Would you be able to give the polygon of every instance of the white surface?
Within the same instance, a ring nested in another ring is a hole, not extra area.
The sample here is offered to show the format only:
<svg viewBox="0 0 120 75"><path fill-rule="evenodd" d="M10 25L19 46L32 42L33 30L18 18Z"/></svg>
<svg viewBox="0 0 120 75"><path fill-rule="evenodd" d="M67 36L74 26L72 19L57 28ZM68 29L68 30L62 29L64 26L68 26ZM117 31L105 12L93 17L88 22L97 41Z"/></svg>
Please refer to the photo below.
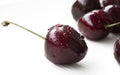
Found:
<svg viewBox="0 0 120 75"><path fill-rule="evenodd" d="M44 40L40 39L39 37L35 36L32 34L14 26L9 26L5 28L4 27L0 25L0 75L120 75L120 67L114 58L113 54L113 50L114 42L118 36L114 36L111 34L105 39L101 41L96 42L85 39L88 46L88 52L85 58L81 61L73 65L69 66L61 66L55 65L48 61L44 55ZM9 20L15 22L31 29L35 31L44 36L46 35L47 31L47 29L54 25L59 23L62 24L67 24L73 27L77 30L78 30L76 22L73 19L71 13L71 7L73 3L75 0L25 0L0 0L0 23L4 20Z"/></svg>

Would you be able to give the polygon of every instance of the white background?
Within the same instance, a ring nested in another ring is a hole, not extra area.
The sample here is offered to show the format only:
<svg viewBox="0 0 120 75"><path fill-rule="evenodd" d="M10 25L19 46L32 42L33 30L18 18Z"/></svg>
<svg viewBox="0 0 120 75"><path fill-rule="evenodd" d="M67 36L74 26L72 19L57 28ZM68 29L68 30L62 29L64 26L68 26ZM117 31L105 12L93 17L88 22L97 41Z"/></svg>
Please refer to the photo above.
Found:
<svg viewBox="0 0 120 75"><path fill-rule="evenodd" d="M36 36L17 27L11 25L7 27L4 27L0 25L0 75L120 75L120 67L114 58L113 52L114 50L114 44L115 40L119 37L111 34L107 37L104 39L100 41L91 41L87 39L85 39L88 46L88 52L85 58L81 61L75 64L67 66L57 65L53 64L47 60L44 54L44 40ZM62 24L69 25L73 27L78 31L77 24L73 19L71 13L71 7L75 0L0 0L0 23L4 20L9 20L17 23L29 28L30 29L44 36L46 36L48 29L52 26L58 24Z"/></svg>

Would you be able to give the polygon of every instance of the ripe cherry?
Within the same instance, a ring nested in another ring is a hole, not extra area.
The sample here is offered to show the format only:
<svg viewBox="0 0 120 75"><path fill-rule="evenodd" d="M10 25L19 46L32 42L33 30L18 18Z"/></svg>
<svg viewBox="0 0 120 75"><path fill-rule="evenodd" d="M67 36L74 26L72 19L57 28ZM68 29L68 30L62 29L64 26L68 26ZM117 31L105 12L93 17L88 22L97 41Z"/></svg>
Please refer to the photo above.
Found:
<svg viewBox="0 0 120 75"><path fill-rule="evenodd" d="M113 22L113 23L120 22L120 6L116 5L109 5L104 8L104 12L108 13L112 18ZM111 28L111 32L114 33L118 34L119 32L120 34L120 25L118 25L116 26Z"/></svg>
<svg viewBox="0 0 120 75"><path fill-rule="evenodd" d="M92 10L96 9L100 9L99 1L97 0L76 0L74 4L72 6L72 13L73 17L76 21L86 13Z"/></svg>
<svg viewBox="0 0 120 75"><path fill-rule="evenodd" d="M86 54L87 50L87 46L84 40L83 41L83 36L82 36L72 28L70 26L66 25L57 25L53 26L52 28L50 28L46 38L47 39L45 43L45 49L47 58L51 61L58 64L69 64L74 63L82 59L83 59Z"/></svg>
<svg viewBox="0 0 120 75"><path fill-rule="evenodd" d="M112 20L110 16L102 10L94 10L86 14L82 17L79 19L78 24L79 29L81 33L89 39L94 40L99 40L105 38L109 33L109 31L106 27L106 25L108 25L112 23Z"/></svg>
<svg viewBox="0 0 120 75"><path fill-rule="evenodd" d="M118 63L120 64L120 38L118 39L117 39L114 45L114 56Z"/></svg>
<svg viewBox="0 0 120 75"><path fill-rule="evenodd" d="M83 59L85 56L87 52L87 48L88 48L84 40L84 37L79 34L76 30L71 27L67 25L61 25L59 24L54 26L50 28L47 35L46 34L46 38L26 28L15 23L7 21L5 21L2 23L5 27L6 26L10 24L12 24L21 28L30 32L43 39L45 39L45 54L48 59L49 60L54 63L57 64L72 64L77 62Z"/></svg>

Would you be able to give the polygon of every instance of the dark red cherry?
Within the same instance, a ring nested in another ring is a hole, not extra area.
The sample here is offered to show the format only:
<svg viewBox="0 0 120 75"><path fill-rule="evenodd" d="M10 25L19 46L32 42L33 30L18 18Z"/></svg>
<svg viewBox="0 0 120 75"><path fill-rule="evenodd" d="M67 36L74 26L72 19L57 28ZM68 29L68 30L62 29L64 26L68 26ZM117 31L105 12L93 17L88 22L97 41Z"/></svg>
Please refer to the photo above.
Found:
<svg viewBox="0 0 120 75"><path fill-rule="evenodd" d="M6 21L2 22L3 27L4 26L9 26L7 25L12 24L21 28L28 31L37 36L45 40L45 54L48 59L49 60L54 63L57 64L72 64L77 62L83 59L85 56L87 52L88 47L87 46L85 40L84 42L84 37L79 34L76 30L71 27L67 25L60 25L60 24L53 26L49 29L48 34L47 33L46 38L38 34L37 33L30 30L24 27L12 22Z"/></svg>
<svg viewBox="0 0 120 75"><path fill-rule="evenodd" d="M120 38L118 39L117 39L114 45L114 56L118 63L120 64Z"/></svg>
<svg viewBox="0 0 120 75"><path fill-rule="evenodd" d="M84 40L83 41L84 37L82 36L76 31L71 27L67 25L58 25L60 24L56 25L50 28L48 33L46 37L45 44L45 49L46 57L52 62L56 64L71 64L79 61L84 58L87 52L87 46Z"/></svg>
<svg viewBox="0 0 120 75"><path fill-rule="evenodd" d="M108 35L109 31L105 26L109 24L111 24L112 20L110 16L102 10L94 10L86 14L82 17L79 19L78 24L79 29L81 33L89 39L94 40L99 40L104 38Z"/></svg>
<svg viewBox="0 0 120 75"><path fill-rule="evenodd" d="M112 18L113 19L113 23L115 23L120 22L120 6L116 5L109 5L105 7L104 10L105 12L109 14ZM120 34L120 24L118 25L117 25L111 28L111 32L114 33L118 34L119 32Z"/></svg>
<svg viewBox="0 0 120 75"><path fill-rule="evenodd" d="M74 4L72 6L72 13L73 17L76 21L86 13L92 10L96 9L100 9L100 5L98 0L76 0Z"/></svg>
<svg viewBox="0 0 120 75"><path fill-rule="evenodd" d="M113 4L117 4L118 0L99 0L99 1L101 8L105 7L105 6Z"/></svg>

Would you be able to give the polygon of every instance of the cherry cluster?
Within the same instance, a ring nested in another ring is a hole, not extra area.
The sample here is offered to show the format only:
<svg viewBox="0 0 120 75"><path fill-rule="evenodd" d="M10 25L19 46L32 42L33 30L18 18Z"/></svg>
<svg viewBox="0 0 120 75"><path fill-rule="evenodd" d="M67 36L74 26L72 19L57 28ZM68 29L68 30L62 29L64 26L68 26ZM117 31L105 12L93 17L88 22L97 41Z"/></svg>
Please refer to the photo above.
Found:
<svg viewBox="0 0 120 75"><path fill-rule="evenodd" d="M106 37L109 33L118 34L120 33L120 0L76 0L74 4L72 6L72 12L73 18L77 21L79 30L85 37L91 40L98 41L96 40L100 40ZM115 44L115 48L114 55L117 61L120 63L120 39L118 39Z"/></svg>

